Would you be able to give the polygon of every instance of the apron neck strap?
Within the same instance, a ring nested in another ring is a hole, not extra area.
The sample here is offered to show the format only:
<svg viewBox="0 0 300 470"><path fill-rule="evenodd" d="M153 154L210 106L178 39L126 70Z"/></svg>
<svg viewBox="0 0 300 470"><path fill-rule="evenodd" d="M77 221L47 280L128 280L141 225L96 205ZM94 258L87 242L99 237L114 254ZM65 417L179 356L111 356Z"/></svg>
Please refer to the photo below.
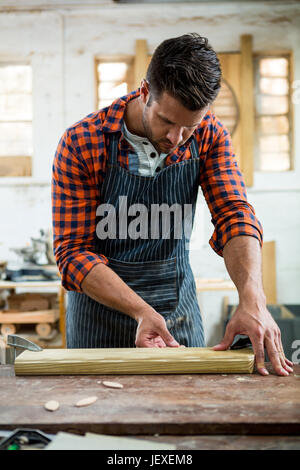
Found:
<svg viewBox="0 0 300 470"><path fill-rule="evenodd" d="M191 142L191 149L192 157L195 158L199 158L199 150L196 138L195 137L194 135Z"/></svg>
<svg viewBox="0 0 300 470"><path fill-rule="evenodd" d="M116 132L109 135L109 163L112 165L116 165L118 161L118 144L120 136L120 132Z"/></svg>

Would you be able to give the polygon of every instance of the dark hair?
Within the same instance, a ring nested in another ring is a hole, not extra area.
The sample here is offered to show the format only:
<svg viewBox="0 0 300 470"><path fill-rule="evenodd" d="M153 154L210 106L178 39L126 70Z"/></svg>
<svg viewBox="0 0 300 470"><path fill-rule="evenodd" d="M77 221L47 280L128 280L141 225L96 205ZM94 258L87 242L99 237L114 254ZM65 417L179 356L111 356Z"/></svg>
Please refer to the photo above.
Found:
<svg viewBox="0 0 300 470"><path fill-rule="evenodd" d="M167 92L172 96L177 99L188 109L192 111L200 110L215 100L220 89L221 75L221 69L219 60L215 52L209 44L207 38L203 37L196 33L192 33L165 40L155 50L147 71L146 78L149 84L151 103L151 93L155 99L159 99L163 92Z"/></svg>

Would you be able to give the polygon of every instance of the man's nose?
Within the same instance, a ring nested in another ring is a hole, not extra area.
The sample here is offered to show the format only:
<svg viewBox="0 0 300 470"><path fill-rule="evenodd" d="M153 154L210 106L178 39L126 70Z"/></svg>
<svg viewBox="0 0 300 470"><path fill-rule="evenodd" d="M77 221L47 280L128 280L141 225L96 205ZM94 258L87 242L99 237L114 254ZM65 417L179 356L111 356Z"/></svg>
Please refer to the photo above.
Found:
<svg viewBox="0 0 300 470"><path fill-rule="evenodd" d="M169 141L175 146L176 146L182 141L183 129L184 128L178 127L171 127L173 128L169 129L167 136L166 136Z"/></svg>

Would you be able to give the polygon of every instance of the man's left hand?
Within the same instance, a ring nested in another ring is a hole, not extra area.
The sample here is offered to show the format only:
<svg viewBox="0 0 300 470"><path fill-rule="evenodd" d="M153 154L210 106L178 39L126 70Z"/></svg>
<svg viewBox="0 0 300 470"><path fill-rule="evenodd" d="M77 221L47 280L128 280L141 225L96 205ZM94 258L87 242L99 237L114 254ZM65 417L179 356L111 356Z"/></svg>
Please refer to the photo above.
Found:
<svg viewBox="0 0 300 470"><path fill-rule="evenodd" d="M292 367L293 363L286 358L281 341L281 331L268 310L265 306L258 310L257 307L243 306L239 305L228 324L225 333L224 337L220 344L213 347L214 350L225 350L230 348L236 334L246 335L250 338L255 356L256 366L258 372L262 375L269 375L265 365L265 356L264 349L265 347L274 370L279 376L287 376L293 371Z"/></svg>

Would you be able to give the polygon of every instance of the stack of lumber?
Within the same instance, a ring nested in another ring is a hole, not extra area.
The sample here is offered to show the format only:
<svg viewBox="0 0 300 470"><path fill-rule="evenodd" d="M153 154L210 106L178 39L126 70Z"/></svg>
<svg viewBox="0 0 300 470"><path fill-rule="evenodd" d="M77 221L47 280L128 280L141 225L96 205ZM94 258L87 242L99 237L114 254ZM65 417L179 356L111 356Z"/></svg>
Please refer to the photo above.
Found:
<svg viewBox="0 0 300 470"><path fill-rule="evenodd" d="M2 335L15 334L20 325L36 324L35 329L38 335L43 338L50 337L54 323L59 319L59 312L58 297L56 293L38 293L28 292L24 293L12 294L7 297L7 304L8 308L0 310L0 331Z"/></svg>
<svg viewBox="0 0 300 470"><path fill-rule="evenodd" d="M22 311L34 311L52 309L57 308L57 294L49 293L38 293L28 292L26 293L16 294L12 294L7 297L8 307L9 310Z"/></svg>

